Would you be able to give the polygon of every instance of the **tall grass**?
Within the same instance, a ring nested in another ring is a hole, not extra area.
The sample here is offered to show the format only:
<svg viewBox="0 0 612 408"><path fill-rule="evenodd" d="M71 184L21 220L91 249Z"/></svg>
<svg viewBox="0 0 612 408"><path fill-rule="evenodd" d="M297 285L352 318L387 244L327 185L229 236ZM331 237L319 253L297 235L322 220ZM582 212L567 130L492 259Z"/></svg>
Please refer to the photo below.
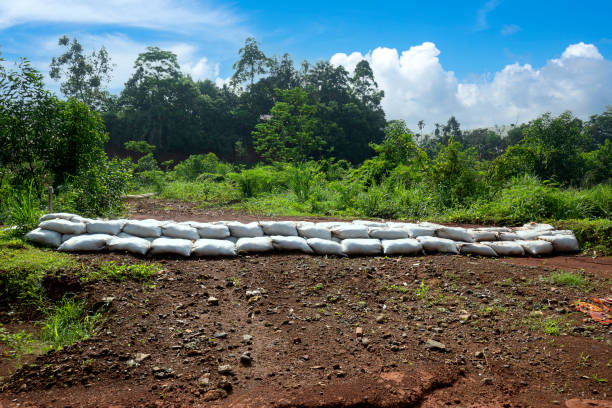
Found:
<svg viewBox="0 0 612 408"><path fill-rule="evenodd" d="M39 219L43 212L41 209L40 196L33 181L32 180L24 185L14 188L10 194L8 200L7 222L11 225L16 227L15 232L22 234L36 227Z"/></svg>
<svg viewBox="0 0 612 408"><path fill-rule="evenodd" d="M88 314L86 308L86 302L72 298L64 297L59 304L53 306L45 311L45 319L42 325L40 339L57 350L61 348L92 336L102 320L102 314Z"/></svg>

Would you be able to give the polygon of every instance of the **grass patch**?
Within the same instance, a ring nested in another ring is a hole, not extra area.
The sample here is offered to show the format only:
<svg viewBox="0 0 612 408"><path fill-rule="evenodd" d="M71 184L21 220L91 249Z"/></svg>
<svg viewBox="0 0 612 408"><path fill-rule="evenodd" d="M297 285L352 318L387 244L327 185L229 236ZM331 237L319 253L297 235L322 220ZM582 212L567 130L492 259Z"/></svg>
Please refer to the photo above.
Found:
<svg viewBox="0 0 612 408"><path fill-rule="evenodd" d="M551 283L558 285L566 286L575 288L580 289L588 289L592 283L580 272L558 272L551 275L549 279Z"/></svg>
<svg viewBox="0 0 612 408"><path fill-rule="evenodd" d="M118 264L114 261L106 261L98 264L95 267L85 268L79 274L80 280L84 282L95 281L121 281L130 280L138 282L148 282L162 269L161 265L155 263L149 264Z"/></svg>
<svg viewBox="0 0 612 408"><path fill-rule="evenodd" d="M523 323L531 330L541 330L548 335L557 336L563 331L571 327L566 318L562 317L556 317L546 316L540 311L536 310L531 312L528 318L523 319Z"/></svg>
<svg viewBox="0 0 612 408"><path fill-rule="evenodd" d="M582 219L571 219L551 222L558 229L569 229L573 231L577 238L582 249L587 252L597 255L612 255L612 219L598 219L594 220Z"/></svg>
<svg viewBox="0 0 612 408"><path fill-rule="evenodd" d="M87 313L86 302L72 298L64 297L58 304L51 307L45 311L45 318L42 324L40 339L52 348L58 349L76 342L90 337L95 334L97 327L99 327L102 321L102 313L97 313L91 315Z"/></svg>

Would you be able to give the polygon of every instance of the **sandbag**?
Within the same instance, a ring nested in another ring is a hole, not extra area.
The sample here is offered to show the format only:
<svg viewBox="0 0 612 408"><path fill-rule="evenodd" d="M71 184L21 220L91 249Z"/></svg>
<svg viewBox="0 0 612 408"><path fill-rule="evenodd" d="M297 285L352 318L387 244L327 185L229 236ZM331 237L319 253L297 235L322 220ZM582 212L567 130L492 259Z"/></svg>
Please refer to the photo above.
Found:
<svg viewBox="0 0 612 408"><path fill-rule="evenodd" d="M150 221L131 220L127 221L123 227L123 232L132 235L140 237L149 237L156 238L160 237L162 233L161 228L157 223L153 223Z"/></svg>
<svg viewBox="0 0 612 408"><path fill-rule="evenodd" d="M77 235L82 234L86 232L86 225L83 223L77 223L73 222L63 219L53 219L41 222L39 225L40 228L57 232L64 234L73 234Z"/></svg>
<svg viewBox="0 0 612 408"><path fill-rule="evenodd" d="M227 224L230 231L231 235L238 238L249 237L261 237L264 235L263 230L259 225L258 222L253 222L246 224L238 222L231 222Z"/></svg>
<svg viewBox="0 0 612 408"><path fill-rule="evenodd" d="M486 242L482 242L480 243L490 247L500 256L524 256L524 249L520 244L515 241L488 241Z"/></svg>
<svg viewBox="0 0 612 408"><path fill-rule="evenodd" d="M265 235L274 236L296 236L298 235L295 222L291 221L261 221L259 223L263 230Z"/></svg>
<svg viewBox="0 0 612 408"><path fill-rule="evenodd" d="M415 224L421 227L430 228L437 230L441 228L444 228L445 226L440 224L428 222L421 222L417 224Z"/></svg>
<svg viewBox="0 0 612 408"><path fill-rule="evenodd" d="M236 242L237 242L239 238L230 236L224 239L225 240L231 242L234 244L236 244Z"/></svg>
<svg viewBox="0 0 612 408"><path fill-rule="evenodd" d="M271 237L273 246L276 250L287 251L300 251L306 253L313 253L313 251L304 238L295 236L282 236L276 235Z"/></svg>
<svg viewBox="0 0 612 408"><path fill-rule="evenodd" d="M80 236L81 235L69 234L62 234L61 237L61 241L62 243L76 236Z"/></svg>
<svg viewBox="0 0 612 408"><path fill-rule="evenodd" d="M128 238L122 238L117 236L110 239L107 246L110 251L125 251L136 254L143 255L147 253L151 246L151 242L147 239L133 236Z"/></svg>
<svg viewBox="0 0 612 408"><path fill-rule="evenodd" d="M74 216L75 218L76 214L66 213L50 213L42 215L39 219L39 222L55 219L60 219L71 220Z"/></svg>
<svg viewBox="0 0 612 408"><path fill-rule="evenodd" d="M162 227L162 235L167 237L176 238L180 238L194 241L199 239L200 237L197 229L192 227L188 225L174 224L167 224Z"/></svg>
<svg viewBox="0 0 612 408"><path fill-rule="evenodd" d="M298 224L297 229L299 236L306 238L317 238L327 240L331 240L331 231L328 229L323 227L317 226L314 224L309 224L303 223L305 224Z"/></svg>
<svg viewBox="0 0 612 408"><path fill-rule="evenodd" d="M411 238L414 238L422 236L434 236L436 231L436 229L431 227L424 227L416 225L408 225L403 228L408 232L408 233Z"/></svg>
<svg viewBox="0 0 612 408"><path fill-rule="evenodd" d="M574 235L574 232L571 230L551 230L553 231L548 231L547 234L554 235Z"/></svg>
<svg viewBox="0 0 612 408"><path fill-rule="evenodd" d="M265 252L272 251L274 248L270 237L246 237L242 238L239 238L236 244L236 249L238 253L245 252Z"/></svg>
<svg viewBox="0 0 612 408"><path fill-rule="evenodd" d="M187 257L190 256L192 248L192 242L186 239L172 238L168 238L162 237L154 240L151 244L151 254L159 255L160 254L174 254L183 256Z"/></svg>
<svg viewBox="0 0 612 408"><path fill-rule="evenodd" d="M198 256L236 256L237 254L235 244L232 242L227 240L211 239L198 239L193 245L192 254Z"/></svg>
<svg viewBox="0 0 612 408"><path fill-rule="evenodd" d="M553 251L553 247L552 243L542 240L518 240L514 242L517 242L522 246L526 253L534 256L545 255L551 254Z"/></svg>
<svg viewBox="0 0 612 408"><path fill-rule="evenodd" d="M358 225L363 225L372 228L384 228L388 227L387 223L382 222L378 222L366 220L353 220L352 223Z"/></svg>
<svg viewBox="0 0 612 408"><path fill-rule="evenodd" d="M424 236L416 238L422 244L425 251L430 252L437 252L459 254L456 243L452 240L443 238L435 237Z"/></svg>
<svg viewBox="0 0 612 408"><path fill-rule="evenodd" d="M72 217L71 216L70 221L80 223L78 222L87 224L94 221L93 219L88 218L77 215L76 215Z"/></svg>
<svg viewBox="0 0 612 408"><path fill-rule="evenodd" d="M474 242L474 239L468 230L458 227L441 227L436 232L437 236L441 238L452 239L450 240L465 242L470 243Z"/></svg>
<svg viewBox="0 0 612 408"><path fill-rule="evenodd" d="M519 230L514 231L518 237L519 240L534 240L538 239L539 236L549 235L551 234L549 230L529 229L523 229Z"/></svg>
<svg viewBox="0 0 612 408"><path fill-rule="evenodd" d="M578 241L574 235L560 234L559 235L539 236L539 240L543 240L552 243L555 252L576 252L580 251L580 247Z"/></svg>
<svg viewBox="0 0 612 408"><path fill-rule="evenodd" d="M383 253L386 255L408 255L421 254L423 250L423 246L418 240L410 238L400 239L382 240Z"/></svg>
<svg viewBox="0 0 612 408"><path fill-rule="evenodd" d="M348 239L343 239L341 244L343 253L347 255L376 255L382 253L382 245L380 240L376 239L362 239L358 238L356 239L350 238Z"/></svg>
<svg viewBox="0 0 612 408"><path fill-rule="evenodd" d="M538 230L543 231L554 230L553 226L549 224L545 224L539 223L531 222L523 225L523 228L527 229Z"/></svg>
<svg viewBox="0 0 612 408"><path fill-rule="evenodd" d="M470 254L475 255L491 257L496 257L499 255L489 246L484 244L476 243L458 243L457 245L459 249L460 253Z"/></svg>
<svg viewBox="0 0 612 408"><path fill-rule="evenodd" d="M332 235L340 239L348 239L365 238L369 238L368 227L359 225L355 225L348 224L346 225L336 227L331 229Z"/></svg>
<svg viewBox="0 0 612 408"><path fill-rule="evenodd" d="M92 220L90 223L86 224L87 233L93 234L98 233L112 235L118 235L121 231L125 222L120 220L110 220L106 221L100 220Z"/></svg>
<svg viewBox="0 0 612 408"><path fill-rule="evenodd" d="M321 255L337 255L341 256L344 255L343 250L341 244L327 239L317 238L308 238L307 242L314 252Z"/></svg>
<svg viewBox="0 0 612 408"><path fill-rule="evenodd" d="M490 230L474 229L472 230L468 230L472 236L473 240L477 242L486 241L493 241L497 240L499 234L495 231Z"/></svg>
<svg viewBox="0 0 612 408"><path fill-rule="evenodd" d="M375 227L369 229L369 236L372 238L389 240L402 239L409 238L409 234L406 230L399 228L385 228Z"/></svg>
<svg viewBox="0 0 612 408"><path fill-rule="evenodd" d="M498 236L498 240L501 241L511 241L520 240L520 237L514 232L500 232Z"/></svg>
<svg viewBox="0 0 612 408"><path fill-rule="evenodd" d="M138 237L130 234L124 233L126 232L122 232L118 234L117 237L122 238L139 238L147 240L149 242L151 242L157 238L151 237Z"/></svg>
<svg viewBox="0 0 612 408"><path fill-rule="evenodd" d="M100 251L106 249L107 243L113 238L111 235L103 234L88 234L84 235L79 235L71 238L61 244L58 249L60 251L72 252L79 251Z"/></svg>
<svg viewBox="0 0 612 408"><path fill-rule="evenodd" d="M333 221L329 221L331 222L322 222L315 224L319 227L325 228L329 230L331 230L338 227L345 226L349 226L352 224L347 222Z"/></svg>
<svg viewBox="0 0 612 408"><path fill-rule="evenodd" d="M224 239L230 237L230 231L227 225L222 224L206 223L192 223L191 226L197 229L200 238L207 239Z"/></svg>
<svg viewBox="0 0 612 408"><path fill-rule="evenodd" d="M29 240L37 243L43 245L56 248L61 245L62 241L62 236L59 232L37 228L25 234L25 238Z"/></svg>

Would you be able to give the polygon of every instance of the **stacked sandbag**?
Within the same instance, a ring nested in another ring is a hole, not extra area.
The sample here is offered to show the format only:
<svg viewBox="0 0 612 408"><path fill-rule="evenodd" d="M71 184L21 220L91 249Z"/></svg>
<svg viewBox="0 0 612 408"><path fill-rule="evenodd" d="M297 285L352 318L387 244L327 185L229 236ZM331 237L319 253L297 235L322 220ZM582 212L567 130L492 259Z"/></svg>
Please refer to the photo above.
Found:
<svg viewBox="0 0 612 408"><path fill-rule="evenodd" d="M141 220L109 220L91 219L68 213L54 213L41 216L38 228L26 234L26 238L34 242L64 251L123 251L138 255L219 256L235 256L240 253L255 253L275 251L282 251L342 256L360 256L393 255L406 256L433 253L463 254L488 257L529 255L539 256L580 250L578 242L571 230L556 230L549 224L529 223L517 228L499 227L487 227L467 228L447 226L428 222L413 223L401 222L382 222L365 220L320 222L298 221L256 221L245 223L234 221L199 222L193 221L176 222L151 219Z"/></svg>

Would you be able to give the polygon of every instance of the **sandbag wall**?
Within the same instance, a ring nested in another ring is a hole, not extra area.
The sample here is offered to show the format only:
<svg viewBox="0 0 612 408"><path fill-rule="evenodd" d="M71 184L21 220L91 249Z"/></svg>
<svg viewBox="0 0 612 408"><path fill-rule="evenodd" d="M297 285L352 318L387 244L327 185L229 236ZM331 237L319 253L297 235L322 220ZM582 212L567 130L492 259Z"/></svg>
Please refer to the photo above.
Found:
<svg viewBox="0 0 612 408"><path fill-rule="evenodd" d="M113 250L143 255L150 254L156 255L169 254L185 256L235 256L241 253L260 253L274 251L293 251L323 255L419 255L438 252L457 254L468 254L493 257L500 256L545 255L564 252L575 252L579 250L579 244L571 230L555 230L551 225L531 223L516 228L502 227L460 228L425 222L421 223L377 222L358 220L350 222L267 221L244 223L233 221L222 221L206 223L190 221L182 222L149 220L95 220L68 213L57 213L43 215L37 228L25 235L29 240L67 252Z"/></svg>

